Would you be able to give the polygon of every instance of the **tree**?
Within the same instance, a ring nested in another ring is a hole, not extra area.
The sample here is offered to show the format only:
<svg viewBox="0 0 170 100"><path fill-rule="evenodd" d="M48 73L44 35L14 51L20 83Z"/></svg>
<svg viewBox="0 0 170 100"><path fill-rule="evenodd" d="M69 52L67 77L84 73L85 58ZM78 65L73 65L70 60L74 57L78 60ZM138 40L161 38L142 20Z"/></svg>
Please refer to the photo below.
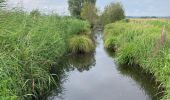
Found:
<svg viewBox="0 0 170 100"><path fill-rule="evenodd" d="M0 7L4 7L5 6L4 2L5 4L5 0L0 0Z"/></svg>
<svg viewBox="0 0 170 100"><path fill-rule="evenodd" d="M32 17L36 17L41 15L40 11L37 9L33 10L30 12L30 14Z"/></svg>
<svg viewBox="0 0 170 100"><path fill-rule="evenodd" d="M81 11L81 18L85 20L87 20L91 23L92 27L95 23L98 16L97 15L97 9L94 4L86 2L85 4L84 2L84 4Z"/></svg>
<svg viewBox="0 0 170 100"><path fill-rule="evenodd" d="M4 2L4 0L0 0L0 3Z"/></svg>
<svg viewBox="0 0 170 100"><path fill-rule="evenodd" d="M94 4L96 3L96 0L68 0L69 8L70 14L75 17L80 18L81 10L83 6L84 3L87 2Z"/></svg>
<svg viewBox="0 0 170 100"><path fill-rule="evenodd" d="M119 2L115 3L111 3L110 5L106 6L102 15L102 23L105 24L111 23L125 18L124 10L122 4Z"/></svg>

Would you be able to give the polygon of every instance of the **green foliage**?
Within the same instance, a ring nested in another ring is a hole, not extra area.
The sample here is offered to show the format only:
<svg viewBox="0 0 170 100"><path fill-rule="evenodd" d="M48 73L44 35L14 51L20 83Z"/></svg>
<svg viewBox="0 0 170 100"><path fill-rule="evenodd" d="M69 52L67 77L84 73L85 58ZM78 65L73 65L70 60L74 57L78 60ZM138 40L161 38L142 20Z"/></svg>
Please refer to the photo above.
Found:
<svg viewBox="0 0 170 100"><path fill-rule="evenodd" d="M102 17L101 20L104 25L115 22L116 21L124 19L125 17L123 6L122 7L121 3L118 2L114 3L114 2L106 6L104 11L101 17Z"/></svg>
<svg viewBox="0 0 170 100"><path fill-rule="evenodd" d="M0 0L0 3L3 3L7 0Z"/></svg>
<svg viewBox="0 0 170 100"><path fill-rule="evenodd" d="M105 49L106 48L115 50L116 48L115 43L116 45L116 38L114 37L108 37L104 42Z"/></svg>
<svg viewBox="0 0 170 100"><path fill-rule="evenodd" d="M68 0L69 8L69 12L70 10L71 15L77 18L80 18L81 12L81 10L85 2L91 3L95 5L96 1L97 0Z"/></svg>
<svg viewBox="0 0 170 100"><path fill-rule="evenodd" d="M162 83L161 87L162 86L166 88L165 95L162 100L169 100L170 96L170 85L169 87L170 81L169 75L170 73L170 62L169 57L170 45L169 35L170 21L161 21L153 20L151 21L147 21L137 22L135 21L127 23L125 22L117 22L113 24L106 25L105 29L105 33L104 37L106 42L110 40L110 38L115 38L113 44L111 42L109 45L105 43L105 47L108 48L114 46L118 47L117 48L117 59L119 63L124 64L124 63L129 64L139 64L142 68L151 73L156 77L156 80L161 82ZM166 26L164 33L163 31L162 31L165 24Z"/></svg>
<svg viewBox="0 0 170 100"><path fill-rule="evenodd" d="M35 18L22 11L17 12L15 11L8 12L6 11L1 11L0 14L0 59L0 92L1 96L0 99L6 100L10 99L14 100L31 99L34 97L38 100L38 96L42 96L49 92L53 85L56 84L49 70L51 66L55 63L55 59L60 57L67 53L67 49L68 45L67 40L71 37L75 35L81 34L83 32L89 31L89 26L90 26L87 22L79 20L72 18L63 18L59 16L53 15L38 15L38 18ZM33 15L37 15L37 12L33 14Z"/></svg>
<svg viewBox="0 0 170 100"><path fill-rule="evenodd" d="M41 15L40 11L37 9L33 10L30 12L30 14L31 16L36 17Z"/></svg>
<svg viewBox="0 0 170 100"><path fill-rule="evenodd" d="M70 32L68 33L79 35L87 34L90 35L91 34L90 29L90 24L86 21L81 21L73 19L69 21L68 20L67 24ZM74 25L75 26L72 25L73 23Z"/></svg>
<svg viewBox="0 0 170 100"><path fill-rule="evenodd" d="M135 63L134 60L135 58L134 57L135 47L134 49L135 45L134 47L135 44L131 43L127 43L125 44L119 49L118 56L119 54L118 58L118 62L121 64L126 64L124 63L131 65Z"/></svg>
<svg viewBox="0 0 170 100"><path fill-rule="evenodd" d="M81 18L90 22L92 26L93 25L95 24L97 20L96 20L98 16L97 15L97 10L94 4L86 2L83 6L81 12Z"/></svg>
<svg viewBox="0 0 170 100"><path fill-rule="evenodd" d="M89 37L85 36L75 36L69 40L69 51L72 53L88 53L93 51L95 47L94 43L93 42Z"/></svg>
<svg viewBox="0 0 170 100"><path fill-rule="evenodd" d="M4 4L6 0L0 0L0 8L5 6L5 4Z"/></svg>

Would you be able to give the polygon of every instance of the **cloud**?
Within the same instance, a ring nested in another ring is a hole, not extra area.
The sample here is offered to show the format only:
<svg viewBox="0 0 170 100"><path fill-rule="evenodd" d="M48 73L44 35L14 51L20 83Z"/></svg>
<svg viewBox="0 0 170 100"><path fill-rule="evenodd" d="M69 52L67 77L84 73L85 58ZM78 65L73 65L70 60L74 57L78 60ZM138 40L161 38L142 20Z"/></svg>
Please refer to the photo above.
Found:
<svg viewBox="0 0 170 100"><path fill-rule="evenodd" d="M121 0L125 8L126 12L127 15L134 16L170 16L170 8L169 3L170 5L170 0L127 0L129 1L125 0Z"/></svg>
<svg viewBox="0 0 170 100"><path fill-rule="evenodd" d="M109 4L109 3L114 1L118 1L122 2L123 5L126 13L126 15L131 16L170 16L170 0L97 0L97 7L102 9L103 10L105 6ZM11 7L16 7L18 5L22 5L23 7L26 11L30 11L34 9L39 9L44 12L56 12L61 15L67 15L69 14L67 0L8 0L8 7L13 8Z"/></svg>
<svg viewBox="0 0 170 100"><path fill-rule="evenodd" d="M23 7L25 10L30 12L31 11L34 9L39 9L41 11L46 12L44 13L51 12L55 12L61 15L67 15L69 14L67 0L61 0L63 1L59 0L8 0L7 6L11 8L18 6L23 6Z"/></svg>
<svg viewBox="0 0 170 100"><path fill-rule="evenodd" d="M98 0L97 3L98 7L102 8L102 9L111 2L118 1L120 1L123 5L127 16L170 16L170 0Z"/></svg>

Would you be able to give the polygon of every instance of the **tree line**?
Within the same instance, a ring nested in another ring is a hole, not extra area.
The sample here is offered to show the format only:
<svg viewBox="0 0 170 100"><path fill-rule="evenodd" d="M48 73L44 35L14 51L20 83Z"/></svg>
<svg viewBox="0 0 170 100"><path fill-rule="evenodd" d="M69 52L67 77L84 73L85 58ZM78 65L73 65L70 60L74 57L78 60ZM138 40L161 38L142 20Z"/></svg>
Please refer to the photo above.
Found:
<svg viewBox="0 0 170 100"><path fill-rule="evenodd" d="M68 4L69 6L68 8L70 12L71 16L76 17L76 18L89 21L92 26L97 23L98 25L99 23L105 25L125 18L125 13L123 7L123 5L119 2L113 2L108 5L104 8L104 11L100 14L99 15L99 11L96 6L96 0L68 0ZM3 7L6 0L0 0L0 7Z"/></svg>
<svg viewBox="0 0 170 100"><path fill-rule="evenodd" d="M94 23L99 23L105 25L125 18L125 13L123 7L123 5L119 2L113 2L108 5L104 8L104 11L100 14L99 15L99 11L96 6L96 0L68 0L70 14L74 17L85 20L89 21L91 24L92 25L96 24Z"/></svg>
<svg viewBox="0 0 170 100"><path fill-rule="evenodd" d="M0 0L0 7L4 7L5 3L4 5L5 1L6 0Z"/></svg>

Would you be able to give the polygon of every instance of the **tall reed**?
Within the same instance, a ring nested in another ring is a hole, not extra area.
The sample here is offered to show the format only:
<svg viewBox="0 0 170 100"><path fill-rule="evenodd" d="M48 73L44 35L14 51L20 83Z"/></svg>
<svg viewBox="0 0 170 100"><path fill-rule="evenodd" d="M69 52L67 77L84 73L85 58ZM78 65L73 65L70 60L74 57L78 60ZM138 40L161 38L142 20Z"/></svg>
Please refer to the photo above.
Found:
<svg viewBox="0 0 170 100"><path fill-rule="evenodd" d="M44 95L49 92L54 84L56 84L50 72L51 65L56 64L55 59L60 57L67 53L68 45L67 41L74 35L82 34L80 33L85 32L89 32L90 26L88 22L79 20L73 18L61 17L54 14L52 15L41 15L39 14L35 16L30 15L22 11L1 11L0 14L0 81L0 99L4 100L15 99L13 100L24 99L30 99L34 98L38 99L38 96Z"/></svg>
<svg viewBox="0 0 170 100"><path fill-rule="evenodd" d="M169 77L170 69L170 56L169 58L170 50L170 38L169 40L170 34L169 36L170 30L170 21L154 20L148 20L144 21L132 21L128 23L123 22L119 22L110 24L105 27L105 32L104 38L105 42L106 42L105 47L116 47L117 57L118 62L122 64L124 63L131 64L137 64L150 73L152 73L156 78L156 80L162 82L161 86L165 87L167 91L163 91L161 92L165 92L165 97L164 95L163 100L169 100L170 96L170 75ZM114 42L107 42L107 41L111 41L110 38L114 38ZM165 24L165 29L163 29Z"/></svg>

